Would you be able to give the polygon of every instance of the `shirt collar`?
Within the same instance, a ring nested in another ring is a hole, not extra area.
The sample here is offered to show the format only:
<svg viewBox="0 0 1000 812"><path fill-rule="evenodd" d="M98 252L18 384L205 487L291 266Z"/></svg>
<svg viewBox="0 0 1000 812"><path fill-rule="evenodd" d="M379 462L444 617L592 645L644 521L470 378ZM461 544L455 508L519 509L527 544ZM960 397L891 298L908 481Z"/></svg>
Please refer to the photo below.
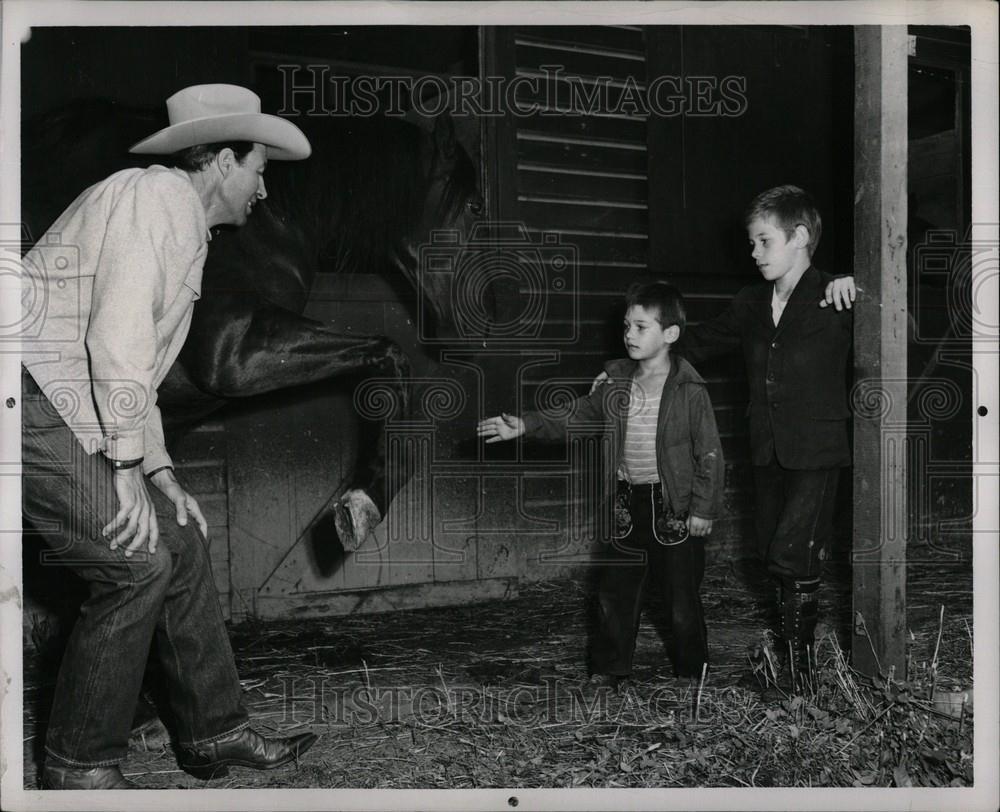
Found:
<svg viewBox="0 0 1000 812"><path fill-rule="evenodd" d="M211 241L213 237L211 230L207 224L207 218L203 206L200 209L200 215L206 243ZM185 171L177 167L171 167L170 171L185 179L193 187L193 183L189 174Z"/></svg>

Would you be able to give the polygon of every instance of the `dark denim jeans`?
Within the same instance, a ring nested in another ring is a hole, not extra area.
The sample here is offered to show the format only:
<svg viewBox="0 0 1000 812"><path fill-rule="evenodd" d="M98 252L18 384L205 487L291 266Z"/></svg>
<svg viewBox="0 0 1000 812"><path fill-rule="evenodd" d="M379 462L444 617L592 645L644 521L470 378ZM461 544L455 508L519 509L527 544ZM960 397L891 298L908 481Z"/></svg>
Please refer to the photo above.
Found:
<svg viewBox="0 0 1000 812"><path fill-rule="evenodd" d="M248 718L210 567L207 545L192 519L185 528L177 525L175 506L152 485L148 488L156 509L160 535L155 555L144 549L126 560L122 548L112 551L100 531L118 511L112 469L102 454L89 455L25 371L22 375L23 508L26 520L40 533L49 549L42 552L44 566L66 567L85 580L90 590L71 635L58 675L46 742L46 753L69 765L85 768L118 764L126 754L131 724L153 640L168 684L169 698L181 745L210 741L247 726Z"/></svg>
<svg viewBox="0 0 1000 812"><path fill-rule="evenodd" d="M670 655L675 675L683 677L701 677L703 663L708 663L707 633L700 593L705 566L705 547L703 538L691 537L676 545L664 546L653 537L651 486L633 486L630 510L634 528L626 538L612 541L606 553L599 578L598 626L592 643L591 656L592 672L626 677L630 674L645 590L650 584L659 591L669 617Z"/></svg>

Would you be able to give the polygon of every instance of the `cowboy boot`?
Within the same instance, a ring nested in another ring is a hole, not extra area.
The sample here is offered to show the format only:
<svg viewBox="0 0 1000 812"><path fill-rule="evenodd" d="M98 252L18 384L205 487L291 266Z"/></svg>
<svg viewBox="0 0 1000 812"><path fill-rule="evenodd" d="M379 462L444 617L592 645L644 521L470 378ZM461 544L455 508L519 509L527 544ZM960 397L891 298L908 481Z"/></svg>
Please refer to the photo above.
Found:
<svg viewBox="0 0 1000 812"><path fill-rule="evenodd" d="M783 655L787 660L787 685L794 691L800 691L804 686L806 681L812 682L812 670L810 664L815 644L814 634L818 616L818 603L816 595L819 587L819 578L800 580L789 580L782 584L781 619L781 635Z"/></svg>
<svg viewBox="0 0 1000 812"><path fill-rule="evenodd" d="M265 738L250 728L246 727L221 739L196 745L181 745L178 749L178 763L182 770L202 780L207 780L226 776L231 765L261 770L271 770L296 761L317 741L318 735L309 731L289 736Z"/></svg>
<svg viewBox="0 0 1000 812"><path fill-rule="evenodd" d="M82 768L63 765L50 758L44 766L40 784L40 789L71 790L141 789L141 787L123 776L118 765L89 768Z"/></svg>

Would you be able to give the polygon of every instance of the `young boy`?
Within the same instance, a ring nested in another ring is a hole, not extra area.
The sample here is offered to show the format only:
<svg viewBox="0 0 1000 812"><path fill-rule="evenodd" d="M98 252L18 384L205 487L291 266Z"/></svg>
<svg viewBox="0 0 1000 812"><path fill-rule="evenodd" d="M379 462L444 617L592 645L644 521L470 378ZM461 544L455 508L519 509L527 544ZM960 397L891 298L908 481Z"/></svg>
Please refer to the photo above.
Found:
<svg viewBox="0 0 1000 812"><path fill-rule="evenodd" d="M835 278L812 267L811 259L821 236L821 217L809 194L790 184L767 190L753 200L744 216L753 257L764 281L743 288L720 316L688 329L677 350L693 363L741 348L746 362L750 394L750 440L754 473L758 551L777 584L783 651L789 652L792 684L807 666L818 614L817 596L825 547L832 533L832 518L840 469L851 462L846 422L849 416L846 369L852 338L853 277Z"/></svg>
<svg viewBox="0 0 1000 812"><path fill-rule="evenodd" d="M714 415L704 381L687 361L672 356L671 349L683 332L686 319L682 297L673 285L660 282L634 285L626 293L624 340L629 358L609 362L604 366L610 383L577 400L571 413L526 412L523 418L505 414L480 421L477 434L491 443L526 435L544 439L563 438L575 420L604 422L614 466L603 472L606 504L614 506L610 545L600 577L598 627L591 651L591 671L614 684L630 676L644 588L650 578L661 588L670 616L672 645L670 656L677 677L698 679L708 661L706 630L699 591L705 564L704 541L720 511L724 479L724 462Z"/></svg>

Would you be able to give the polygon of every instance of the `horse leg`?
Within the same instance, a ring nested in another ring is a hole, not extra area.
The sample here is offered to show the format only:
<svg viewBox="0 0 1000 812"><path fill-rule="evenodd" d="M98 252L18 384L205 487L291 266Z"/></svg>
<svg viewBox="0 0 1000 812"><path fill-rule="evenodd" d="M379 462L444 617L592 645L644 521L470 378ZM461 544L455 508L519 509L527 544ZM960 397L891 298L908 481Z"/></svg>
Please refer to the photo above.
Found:
<svg viewBox="0 0 1000 812"><path fill-rule="evenodd" d="M363 372L386 380L386 388L379 394L390 402L389 408L380 410L377 418L367 413L362 402L363 442L359 451L361 463L349 480L350 485L335 506L335 522L343 547L354 551L381 520L394 494L386 491L384 421L393 417L406 417L409 409L409 363L403 351L390 339L379 336L355 336L336 333L318 322L257 299L249 302L246 294L219 293L212 296L211 307L198 311L181 360L194 383L202 391L223 399L250 396Z"/></svg>
<svg viewBox="0 0 1000 812"><path fill-rule="evenodd" d="M363 392L367 389L375 400L385 401L375 407L389 405L390 413L384 415L385 408L377 408L377 414L370 414L369 404L362 403L358 410L359 424L358 463L355 468L348 487L333 508L335 525L345 550L354 551L364 542L386 514L389 506L401 487L412 475L408 460L395 460L404 467L388 476L386 459L387 433L388 421L408 418L410 409L409 363L402 351L393 342L386 345L386 358L358 388ZM373 377L387 382L389 391L380 392L378 387L371 388Z"/></svg>

